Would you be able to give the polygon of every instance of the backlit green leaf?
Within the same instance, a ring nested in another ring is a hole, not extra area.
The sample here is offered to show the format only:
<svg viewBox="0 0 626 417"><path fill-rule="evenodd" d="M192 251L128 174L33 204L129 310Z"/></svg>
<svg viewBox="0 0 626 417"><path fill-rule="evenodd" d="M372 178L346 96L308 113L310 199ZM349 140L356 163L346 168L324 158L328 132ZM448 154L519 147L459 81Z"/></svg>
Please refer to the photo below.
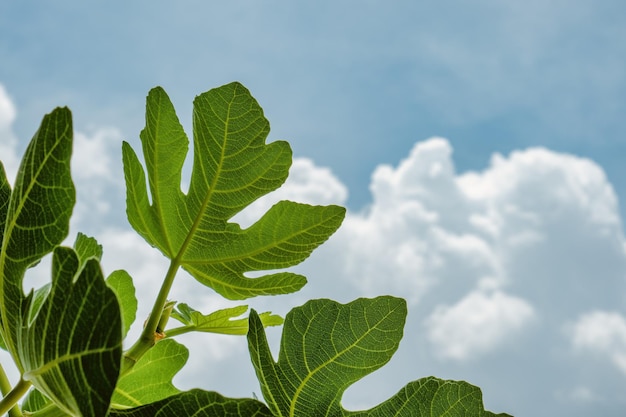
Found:
<svg viewBox="0 0 626 417"><path fill-rule="evenodd" d="M378 406L366 411L348 411L342 407L340 401L346 389L360 379L386 364L395 352L401 339L406 315L406 304L404 300L388 296L372 299L360 299L344 305L330 300L312 300L288 313L285 320L278 362L274 361L266 339L262 323L254 310L250 315L250 328L248 339L250 353L264 397L275 416L326 416L330 417L349 416L377 417L398 416L414 417L473 416L491 416L483 408L480 390L464 382L442 381L435 378L428 378L410 383L393 397Z"/></svg>
<svg viewBox="0 0 626 417"><path fill-rule="evenodd" d="M106 283L115 293L119 302L123 326L123 336L124 338L135 320L138 303L135 294L135 289L132 278L125 270L115 270L106 278Z"/></svg>
<svg viewBox="0 0 626 417"><path fill-rule="evenodd" d="M188 140L165 92L160 88L153 89L147 97L146 127L141 134L142 147L146 165L148 188L144 170L136 154L128 144L123 145L124 169L127 187L127 212L130 223L147 241L188 271L199 281L230 299L242 299L258 295L282 294L297 291L306 283L305 278L294 273L280 272L253 278L245 277L245 272L283 269L300 263L335 231L343 219L346 210L336 206L320 207L287 202L277 204L253 226L245 230L228 220L256 199L278 188L286 180L291 162L291 151L287 142L279 141L265 144L270 127L259 105L240 83L232 83L200 95L194 100L194 161L188 194L181 192L181 171L187 152Z"/></svg>

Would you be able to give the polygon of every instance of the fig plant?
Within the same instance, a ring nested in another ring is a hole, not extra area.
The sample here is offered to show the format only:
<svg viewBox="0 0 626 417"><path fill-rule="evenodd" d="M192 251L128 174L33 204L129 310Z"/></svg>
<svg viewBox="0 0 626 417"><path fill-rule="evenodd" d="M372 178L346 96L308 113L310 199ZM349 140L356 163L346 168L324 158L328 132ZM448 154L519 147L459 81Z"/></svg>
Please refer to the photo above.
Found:
<svg viewBox="0 0 626 417"><path fill-rule="evenodd" d="M401 341L407 310L404 300L387 295L343 304L326 299L313 300L291 310L284 319L270 313L258 313L243 306L203 313L188 305L169 300L169 294L180 269L230 301L298 291L306 282L306 277L284 270L303 261L339 228L346 210L337 206L313 206L283 200L272 207L253 225L245 229L230 220L255 200L280 187L287 178L292 159L291 147L285 141L265 142L270 128L260 106L241 83L230 83L197 96L193 105L193 164L188 192L181 191L182 170L190 144L165 90L155 87L147 96L146 125L140 136L144 163L127 142L122 144L128 220L135 230L170 261L159 291L139 338L124 351L123 342L136 316L137 302L132 276L120 269L105 277L99 263L103 250L96 240L79 233L72 248L64 246L76 193L69 170L72 147L72 118L68 108L58 108L46 115L25 152L13 188L0 169L0 331L2 347L10 353L21 377L13 387L0 367L0 413L14 416L239 416L496 416L484 409L480 389L467 383L428 377L412 381L392 397L370 410L350 411L342 408L341 397L350 385L389 362ZM246 336L251 360L257 375L264 401L253 398L227 398L216 392L195 389L182 392L171 381L184 365L189 352L175 337L188 332L211 332ZM51 252L53 258L50 283L24 294L23 283L26 271ZM273 359L266 338L264 327L284 324L278 360ZM244 274L254 271L262 275L251 279Z"/></svg>

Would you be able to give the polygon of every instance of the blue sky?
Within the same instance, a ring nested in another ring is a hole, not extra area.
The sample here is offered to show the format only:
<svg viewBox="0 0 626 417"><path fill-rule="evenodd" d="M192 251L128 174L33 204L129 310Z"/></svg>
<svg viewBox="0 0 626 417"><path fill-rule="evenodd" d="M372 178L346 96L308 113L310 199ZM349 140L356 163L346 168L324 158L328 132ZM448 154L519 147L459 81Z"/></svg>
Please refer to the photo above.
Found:
<svg viewBox="0 0 626 417"><path fill-rule="evenodd" d="M362 295L393 293L410 299L410 314L404 344L388 367L349 395L354 406L396 391L402 382L431 374L468 380L482 386L488 408L521 416L588 415L620 416L626 412L626 256L623 233L626 157L626 5L617 0L481 1L314 2L244 1L226 5L196 1L173 5L165 1L86 3L73 1L33 4L6 2L0 3L0 84L5 105L0 107L0 158L4 162L20 154L44 114L59 105L71 106L77 135L75 162L80 202L74 226L105 241L105 269L119 268L118 260L140 277L152 275L155 255L147 249L124 261L124 251L107 259L106 240L120 247L133 240L124 221L119 142L123 139L137 147L147 91L158 84L167 90L189 132L192 98L199 93L234 80L244 82L263 107L272 127L270 139L288 139L298 160L293 170L301 176L286 185L285 196L347 205L351 212L338 235L301 267L312 281L301 295L279 300L282 306L320 295L346 301ZM229 339L227 352L213 341L216 368L241 363L242 347ZM187 381L218 390L226 378L204 378L189 371ZM251 378L243 393L233 381L225 390L232 395L247 395L255 389ZM211 362L203 349L192 350L192 364ZM336 281L324 276L340 277L342 292L335 294L328 289ZM277 310L270 299L259 304ZM208 296L196 302L221 302ZM208 343L205 336L189 344ZM346 253L339 261L331 254Z"/></svg>

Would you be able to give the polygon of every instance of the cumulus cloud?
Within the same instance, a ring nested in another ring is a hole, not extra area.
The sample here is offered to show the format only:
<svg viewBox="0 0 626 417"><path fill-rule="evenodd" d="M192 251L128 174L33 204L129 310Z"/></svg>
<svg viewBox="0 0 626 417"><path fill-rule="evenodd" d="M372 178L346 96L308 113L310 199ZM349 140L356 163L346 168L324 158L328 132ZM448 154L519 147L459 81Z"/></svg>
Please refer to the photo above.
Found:
<svg viewBox="0 0 626 417"><path fill-rule="evenodd" d="M123 217L124 186L121 162L121 134L117 129L109 128L101 128L87 134L82 132L76 132L74 136L73 155L71 163L72 175L77 191L77 200L72 219L72 225L78 230L94 233L114 220Z"/></svg>
<svg viewBox="0 0 626 417"><path fill-rule="evenodd" d="M121 135L118 130L111 128L103 128L95 131L89 135L81 132L77 132L74 139L74 146L72 164L72 168L74 176L84 180L102 179L109 180L113 180L112 173L112 169L115 164L112 160L114 153L113 149L121 147Z"/></svg>
<svg viewBox="0 0 626 417"><path fill-rule="evenodd" d="M478 279L490 279L499 275L499 261L485 235L472 229L467 217L473 210L472 203L464 196L456 183L454 170L450 157L452 149L447 141L437 138L417 144L406 159L400 162L397 168L385 165L378 167L372 177L371 188L373 199L371 206L361 213L351 213L338 235L337 244L341 246L346 260L344 274L369 295L389 291L407 297L415 303L435 287L445 281L455 282L462 294L470 290Z"/></svg>
<svg viewBox="0 0 626 417"><path fill-rule="evenodd" d="M615 312L597 311L593 311L584 314L579 318L573 326L571 333L571 339L573 347L578 351L589 352L606 358L610 361L623 372L626 373L626 320L622 314Z"/></svg>
<svg viewBox="0 0 626 417"><path fill-rule="evenodd" d="M384 165L377 168L372 177L372 204L361 213L350 213L338 235L331 243L336 249L332 252L345 254L341 274L363 293L369 295L391 293L408 298L415 305L423 304L430 315L426 325L433 347L445 357L461 359L496 348L500 342L525 329L531 318L549 315L564 322L583 306L589 307L619 302L619 297L607 292L607 288L624 288L623 274L626 268L621 220L619 216L617 198L602 169L588 159L537 148L514 152L507 157L497 154L493 156L489 167L481 172L456 173L451 157L452 148L447 140L435 138L415 145L408 156L395 167ZM453 328L474 330L473 339L468 332L445 331ZM453 350L440 349L446 345L455 345ZM475 335L480 326L484 337Z"/></svg>

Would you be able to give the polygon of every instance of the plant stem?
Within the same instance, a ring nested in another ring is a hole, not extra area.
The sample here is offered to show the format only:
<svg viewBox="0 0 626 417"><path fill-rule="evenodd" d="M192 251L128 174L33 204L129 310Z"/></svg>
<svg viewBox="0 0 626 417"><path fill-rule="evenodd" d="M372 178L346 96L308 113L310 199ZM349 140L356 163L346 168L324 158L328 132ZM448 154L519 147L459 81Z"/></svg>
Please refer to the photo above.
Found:
<svg viewBox="0 0 626 417"><path fill-rule="evenodd" d="M16 405L19 399L23 397L31 386L31 382L20 379L18 383L8 392L0 402L0 415L2 415L8 411L10 417L21 417L22 413Z"/></svg>
<svg viewBox="0 0 626 417"><path fill-rule="evenodd" d="M131 348L126 351L123 358L120 376L124 374L133 367L136 362L157 342L157 331L164 309L166 305L168 296L178 269L180 265L178 258L172 259L164 280L156 299L149 317L139 338Z"/></svg>

